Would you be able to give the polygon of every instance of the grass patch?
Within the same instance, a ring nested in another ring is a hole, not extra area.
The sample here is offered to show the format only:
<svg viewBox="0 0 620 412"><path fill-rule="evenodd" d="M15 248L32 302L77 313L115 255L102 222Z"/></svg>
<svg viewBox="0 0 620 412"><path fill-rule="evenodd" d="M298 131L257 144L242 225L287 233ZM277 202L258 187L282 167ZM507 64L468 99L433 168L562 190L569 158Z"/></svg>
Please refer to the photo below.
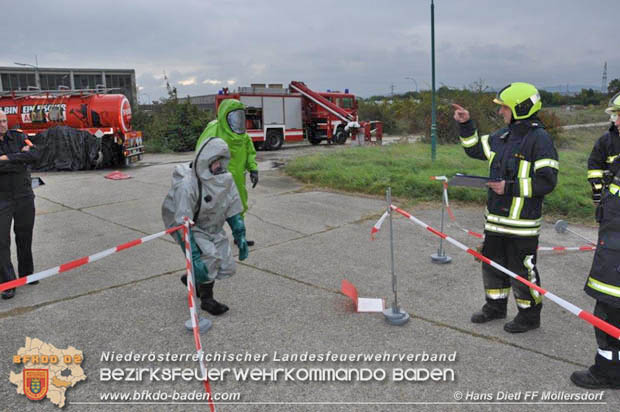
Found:
<svg viewBox="0 0 620 412"><path fill-rule="evenodd" d="M442 145L438 147L436 162L430 160L430 144L417 143L412 144L396 144L378 147L356 147L332 153L320 153L295 159L286 165L285 172L305 183L341 191L383 196L387 187L391 185L393 196L412 203L441 201L442 188L438 182L430 180L430 176L441 175L452 176L458 172L488 176L487 162L469 158L460 145ZM562 138L572 143L567 147L559 150L560 172L556 188L545 200L543 214L548 217L568 219L575 222L594 224L590 185L586 179L587 159L595 141L605 131L584 129L564 131ZM450 191L450 199L470 204L484 206L487 198L487 190L452 187Z"/></svg>

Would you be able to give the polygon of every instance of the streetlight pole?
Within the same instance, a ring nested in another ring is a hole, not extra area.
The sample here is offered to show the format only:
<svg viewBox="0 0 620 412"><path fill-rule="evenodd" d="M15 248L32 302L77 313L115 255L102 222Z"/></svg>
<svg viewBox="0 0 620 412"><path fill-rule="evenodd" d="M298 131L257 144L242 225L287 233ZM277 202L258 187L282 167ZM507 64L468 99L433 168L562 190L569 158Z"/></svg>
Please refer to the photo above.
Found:
<svg viewBox="0 0 620 412"><path fill-rule="evenodd" d="M39 90L41 89L40 82L40 78L39 73L37 56L35 54L35 61L36 65L25 63L14 62L15 65L31 67L35 69L35 82L36 86Z"/></svg>
<svg viewBox="0 0 620 412"><path fill-rule="evenodd" d="M415 78L411 77L405 77L405 79L410 80L412 80L414 82L415 86L416 90L415 88L416 94L419 91L418 88L417 82Z"/></svg>
<svg viewBox="0 0 620 412"><path fill-rule="evenodd" d="M436 107L435 84L435 53L434 30L434 0L431 0L431 41L432 69L432 113L431 136L431 158L434 163L436 156L437 127L436 124Z"/></svg>

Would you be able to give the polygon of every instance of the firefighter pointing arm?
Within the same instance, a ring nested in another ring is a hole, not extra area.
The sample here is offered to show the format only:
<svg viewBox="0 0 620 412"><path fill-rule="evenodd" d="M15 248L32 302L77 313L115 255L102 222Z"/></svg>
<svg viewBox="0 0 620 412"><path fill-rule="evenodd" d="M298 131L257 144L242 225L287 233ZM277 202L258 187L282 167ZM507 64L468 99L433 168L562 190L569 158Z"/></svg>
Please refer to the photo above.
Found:
<svg viewBox="0 0 620 412"><path fill-rule="evenodd" d="M586 293L595 299L594 315L605 320L613 326L620 327L620 155L620 138L618 130L620 126L620 92L610 100L606 113L611 115L611 128L597 141L589 158L587 178L592 186L594 202L599 204L596 215L599 223L598 242L590 273L584 288ZM578 386L593 389L602 389L607 388L620 389L620 341L595 328L595 335L598 346L594 364L589 369L575 372L570 377L572 382Z"/></svg>
<svg viewBox="0 0 620 412"><path fill-rule="evenodd" d="M536 114L542 106L539 93L533 85L525 83L512 83L501 90L493 101L500 105L499 112L507 126L489 135L480 136L468 110L454 103L454 119L459 123L461 143L467 155L488 162L490 176L494 181L489 182L484 241L481 253L490 259L502 263L506 268L540 286L540 278L536 265L536 253L540 228L542 222L541 211L544 196L552 191L556 184L559 164L556 151L550 138ZM474 323L483 323L506 317L508 299L512 287L519 314L504 326L504 330L510 333L525 332L539 327L542 304L542 298L537 291L483 263L482 271L486 302L480 311L473 314L470 320Z"/></svg>

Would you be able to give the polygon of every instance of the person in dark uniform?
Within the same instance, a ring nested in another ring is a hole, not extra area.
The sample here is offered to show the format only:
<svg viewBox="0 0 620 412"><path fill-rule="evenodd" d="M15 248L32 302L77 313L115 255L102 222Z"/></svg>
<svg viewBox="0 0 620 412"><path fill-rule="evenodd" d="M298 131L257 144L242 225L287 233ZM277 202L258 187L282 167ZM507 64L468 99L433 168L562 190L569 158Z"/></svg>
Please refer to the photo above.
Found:
<svg viewBox="0 0 620 412"><path fill-rule="evenodd" d="M598 206L596 216L599 223L598 241L590 273L584 288L587 294L596 299L594 315L617 327L620 327L620 155L620 138L618 130L620 126L620 92L610 100L606 113L610 114L612 123L609 130L595 144L588 161L588 179L592 187L594 204ZM569 378L577 386L593 389L620 389L620 341L595 327L595 335L598 347L594 364L588 369L574 372Z"/></svg>
<svg viewBox="0 0 620 412"><path fill-rule="evenodd" d="M542 106L539 92L532 84L516 82L501 89L493 101L500 106L499 113L507 126L489 135L480 136L467 110L454 103L454 119L459 123L461 143L469 157L488 161L490 177L486 215L485 232L482 254L540 287L540 278L536 265L538 238L542 221L541 213L544 196L552 192L556 185L559 165L557 152L549 135L536 115ZM507 317L507 302L512 286L518 310L517 317L504 325L504 331L511 333L522 333L539 327L542 304L542 297L538 291L508 276L483 262L482 271L486 302L480 311L473 314L470 320L474 323L483 323Z"/></svg>
<svg viewBox="0 0 620 412"><path fill-rule="evenodd" d="M10 230L13 222L17 251L19 276L23 277L33 273L33 260L31 248L35 214L34 194L31 185L29 165L37 161L39 154L23 132L16 130L8 130L8 123L6 114L0 110L0 281L5 282L13 280L17 277L11 260L10 245L11 247ZM15 288L4 291L1 295L3 299L11 299L15 293Z"/></svg>

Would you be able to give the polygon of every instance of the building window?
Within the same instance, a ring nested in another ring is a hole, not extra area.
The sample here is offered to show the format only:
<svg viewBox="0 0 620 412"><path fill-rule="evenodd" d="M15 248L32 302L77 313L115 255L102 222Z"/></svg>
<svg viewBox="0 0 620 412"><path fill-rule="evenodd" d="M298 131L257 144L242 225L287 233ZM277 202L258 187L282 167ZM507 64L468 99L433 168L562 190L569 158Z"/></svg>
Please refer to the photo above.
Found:
<svg viewBox="0 0 620 412"><path fill-rule="evenodd" d="M352 109L353 107L353 99L348 97L344 97L341 101L341 107L347 109Z"/></svg>
<svg viewBox="0 0 620 412"><path fill-rule="evenodd" d="M108 93L119 93L123 94L127 97L130 102L133 102L133 93L132 86L131 75L119 74L106 74L106 87L115 89L117 90L112 90Z"/></svg>
<svg viewBox="0 0 620 412"><path fill-rule="evenodd" d="M58 90L60 86L64 86L68 88L71 88L69 73L65 74L44 74L40 73L41 89L44 90Z"/></svg>
<svg viewBox="0 0 620 412"><path fill-rule="evenodd" d="M36 81L34 73L5 73L1 75L2 85L3 90L9 91L13 91L28 90L29 87L33 88L36 87Z"/></svg>
<svg viewBox="0 0 620 412"><path fill-rule="evenodd" d="M97 74L74 74L74 85L76 89L96 89L97 85L101 85L102 83L101 75Z"/></svg>

